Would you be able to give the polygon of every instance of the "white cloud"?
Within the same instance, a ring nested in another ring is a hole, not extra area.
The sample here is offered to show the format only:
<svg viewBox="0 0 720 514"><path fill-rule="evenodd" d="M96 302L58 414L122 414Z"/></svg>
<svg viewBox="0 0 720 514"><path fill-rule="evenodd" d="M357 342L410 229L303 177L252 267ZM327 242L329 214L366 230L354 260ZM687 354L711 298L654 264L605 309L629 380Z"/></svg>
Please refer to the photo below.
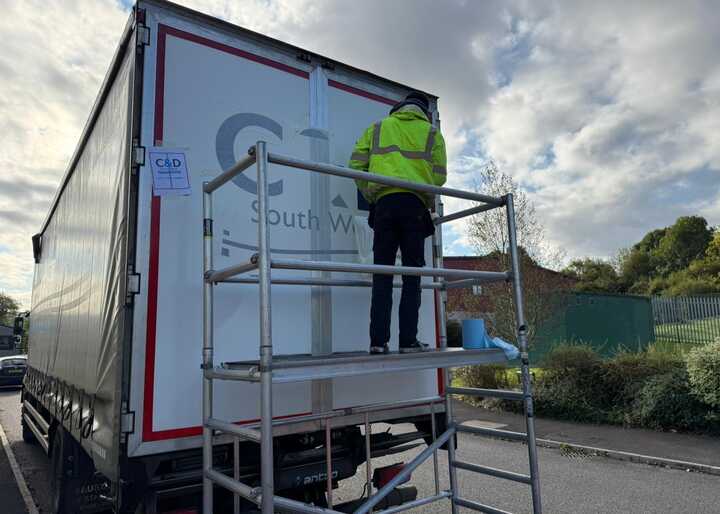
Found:
<svg viewBox="0 0 720 514"><path fill-rule="evenodd" d="M611 255L618 247L629 245L649 229L671 223L680 214L701 212L714 224L720 222L718 174L720 169L720 62L716 56L720 43L720 10L711 2L531 2L526 0L475 2L464 0L410 2L303 0L184 0L185 5L439 95L443 125L453 164L450 185L460 186L472 180L472 163L493 158L528 190L537 203L551 242L566 249L569 255ZM0 132L4 146L0 158L0 289L20 296L27 306L32 269L30 235L39 228L55 188L72 153L129 13L117 1L80 0L69 9L64 1L4 1L0 29L4 46L0 56ZM455 222L446 237L449 250L459 253L469 251L461 222ZM448 211L462 206L463 202L448 201Z"/></svg>
<svg viewBox="0 0 720 514"><path fill-rule="evenodd" d="M513 15L524 22L523 42L528 58L514 63L512 80L490 97L486 118L475 131L490 156L533 191L551 240L574 255L610 255L620 246L630 245L651 228L671 224L678 215L704 212L714 224L720 220L709 204L717 197L720 168L720 88L717 79L720 67L716 52L720 42L718 10L708 2L677 3L673 2L577 2L558 4L539 13L516 10Z"/></svg>
<svg viewBox="0 0 720 514"><path fill-rule="evenodd" d="M53 195L76 144L110 60L128 14L114 3L86 0L74 2L72 8L60 1L14 0L4 2L0 26L2 49L0 53L0 132L3 146L0 160L0 290L19 298L25 307L29 306L33 264L30 237L39 229Z"/></svg>

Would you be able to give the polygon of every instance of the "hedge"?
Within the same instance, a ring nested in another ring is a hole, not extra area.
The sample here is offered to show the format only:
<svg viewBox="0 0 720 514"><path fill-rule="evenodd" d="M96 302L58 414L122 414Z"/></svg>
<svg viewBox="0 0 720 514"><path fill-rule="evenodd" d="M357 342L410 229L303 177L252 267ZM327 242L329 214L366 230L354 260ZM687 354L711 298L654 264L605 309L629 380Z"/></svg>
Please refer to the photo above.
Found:
<svg viewBox="0 0 720 514"><path fill-rule="evenodd" d="M617 424L657 429L720 433L720 342L699 348L691 353L686 362L680 355L650 350L638 353L622 352L609 359L602 359L592 347L578 344L565 344L555 347L543 360L534 382L535 411L536 415L583 422ZM508 373L500 367L464 368L458 376L468 387L499 388L518 386L507 381ZM480 399L483 406L518 412L520 405L516 402Z"/></svg>
<svg viewBox="0 0 720 514"><path fill-rule="evenodd" d="M689 380L696 395L703 401L712 407L720 409L720 339L713 343L699 347L689 352L687 360L687 367L689 376Z"/></svg>

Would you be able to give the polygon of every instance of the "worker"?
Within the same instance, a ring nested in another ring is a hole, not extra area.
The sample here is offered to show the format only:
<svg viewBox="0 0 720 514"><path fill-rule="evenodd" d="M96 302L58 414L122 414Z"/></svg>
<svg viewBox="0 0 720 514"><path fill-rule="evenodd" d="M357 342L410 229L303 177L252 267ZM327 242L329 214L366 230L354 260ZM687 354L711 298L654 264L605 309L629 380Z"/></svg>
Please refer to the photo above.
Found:
<svg viewBox="0 0 720 514"><path fill-rule="evenodd" d="M367 128L356 144L349 163L351 168L379 175L417 183L441 186L446 182L446 154L444 140L439 130L431 125L430 101L424 93L412 92L390 110L389 116ZM434 225L428 208L434 208L434 195L357 179L358 189L370 205L369 224L374 230L373 250L375 265L394 265L399 248L403 266L421 267L425 265L424 252L424 239L434 233ZM370 354L384 354L389 352L393 275L373 274L370 320ZM401 353L426 352L429 346L417 340L418 317L421 300L420 276L403 276L401 300L399 310L399 349Z"/></svg>

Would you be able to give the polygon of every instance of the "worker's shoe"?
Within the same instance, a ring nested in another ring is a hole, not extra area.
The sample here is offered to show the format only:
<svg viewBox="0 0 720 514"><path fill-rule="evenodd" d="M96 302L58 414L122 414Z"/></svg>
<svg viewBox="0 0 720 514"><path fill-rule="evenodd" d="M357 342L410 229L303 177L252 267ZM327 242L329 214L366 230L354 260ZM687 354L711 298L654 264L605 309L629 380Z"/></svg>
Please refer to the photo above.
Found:
<svg viewBox="0 0 720 514"><path fill-rule="evenodd" d="M432 351L428 344L423 343L416 341L410 345L405 346L401 346L399 350L401 354L402 353L414 353L425 352Z"/></svg>
<svg viewBox="0 0 720 514"><path fill-rule="evenodd" d="M385 345L371 345L370 348L370 354L388 354L390 350L389 351L389 347L386 343Z"/></svg>

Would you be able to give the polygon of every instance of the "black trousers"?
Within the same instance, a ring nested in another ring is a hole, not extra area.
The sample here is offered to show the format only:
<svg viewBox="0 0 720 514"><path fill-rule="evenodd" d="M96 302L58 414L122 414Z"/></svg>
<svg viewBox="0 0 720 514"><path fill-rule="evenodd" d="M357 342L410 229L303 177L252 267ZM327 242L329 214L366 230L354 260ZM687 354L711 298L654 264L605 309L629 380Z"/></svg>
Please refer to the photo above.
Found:
<svg viewBox="0 0 720 514"><path fill-rule="evenodd" d="M424 241L428 234L428 226L429 214L423 202L413 193L397 193L382 197L375 206L373 251L375 264L394 265L398 249L400 248L403 266L421 267L425 265L424 254ZM390 336L393 282L393 275L374 274L373 281L370 320L370 334L371 344L381 346L389 342ZM399 339L401 347L412 345L416 341L419 309L421 302L420 276L402 276L402 292L399 310Z"/></svg>

